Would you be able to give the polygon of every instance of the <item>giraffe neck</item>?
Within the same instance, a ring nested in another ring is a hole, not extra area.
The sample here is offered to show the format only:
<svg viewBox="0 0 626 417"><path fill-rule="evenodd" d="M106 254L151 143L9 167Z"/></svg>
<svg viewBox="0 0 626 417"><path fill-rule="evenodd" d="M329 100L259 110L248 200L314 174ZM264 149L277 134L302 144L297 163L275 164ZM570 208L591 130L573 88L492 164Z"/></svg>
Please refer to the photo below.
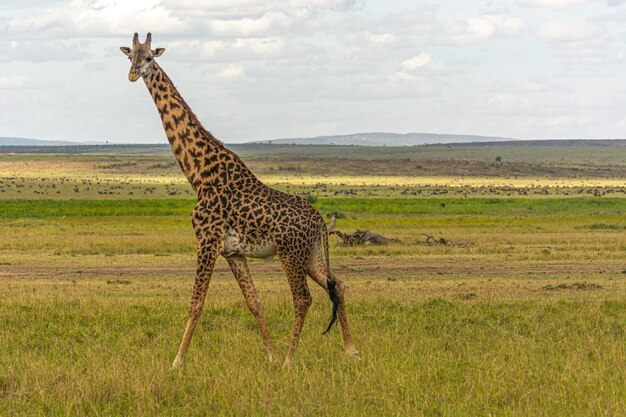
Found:
<svg viewBox="0 0 626 417"><path fill-rule="evenodd" d="M208 131L201 124L164 71L154 62L152 71L143 77L145 83L154 101L162 121L165 132L175 157L183 172L196 191L202 185L218 175L219 154L231 153Z"/></svg>

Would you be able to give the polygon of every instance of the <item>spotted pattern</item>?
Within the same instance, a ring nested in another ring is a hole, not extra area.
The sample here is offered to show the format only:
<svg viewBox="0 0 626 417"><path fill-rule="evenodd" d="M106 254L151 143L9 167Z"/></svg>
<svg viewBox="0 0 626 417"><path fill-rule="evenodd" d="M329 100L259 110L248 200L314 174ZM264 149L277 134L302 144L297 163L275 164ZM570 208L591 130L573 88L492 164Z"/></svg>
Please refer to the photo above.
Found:
<svg viewBox="0 0 626 417"><path fill-rule="evenodd" d="M175 158L198 196L198 202L192 214L192 224L199 243L196 278L189 310L189 319L174 367L180 366L187 351L194 329L201 314L216 258L221 255L226 258L246 300L247 305L258 322L270 360L274 357L272 343L261 305L246 262L247 257L269 258L277 254L287 276L295 309L295 319L285 364L289 364L297 346L306 314L312 302L306 276L310 277L327 291L328 270L323 248L328 238L327 226L322 217L305 199L272 189L258 180L238 156L226 148L203 127L163 70L153 60L150 70L142 77L156 105ZM358 354L352 341L345 309L343 284L336 278L339 301L339 315L346 352L352 355Z"/></svg>

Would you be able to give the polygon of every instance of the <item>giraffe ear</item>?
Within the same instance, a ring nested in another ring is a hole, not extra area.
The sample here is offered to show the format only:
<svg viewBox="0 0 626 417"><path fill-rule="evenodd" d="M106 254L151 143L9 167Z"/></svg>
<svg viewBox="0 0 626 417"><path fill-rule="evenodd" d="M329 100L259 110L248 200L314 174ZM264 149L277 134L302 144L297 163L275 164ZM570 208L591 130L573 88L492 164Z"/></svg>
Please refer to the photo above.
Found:
<svg viewBox="0 0 626 417"><path fill-rule="evenodd" d="M165 49L166 48L156 48L156 49L152 51L153 57L157 57L161 56L164 53Z"/></svg>
<svg viewBox="0 0 626 417"><path fill-rule="evenodd" d="M130 56L129 55L131 51L131 48L127 47L120 47L120 49L126 56Z"/></svg>

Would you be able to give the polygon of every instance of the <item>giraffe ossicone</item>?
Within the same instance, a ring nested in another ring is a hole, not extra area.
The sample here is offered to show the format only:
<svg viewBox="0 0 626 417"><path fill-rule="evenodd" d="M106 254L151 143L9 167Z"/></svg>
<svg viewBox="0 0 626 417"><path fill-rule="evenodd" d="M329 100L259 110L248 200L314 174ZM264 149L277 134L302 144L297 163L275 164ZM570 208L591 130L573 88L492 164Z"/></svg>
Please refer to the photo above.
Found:
<svg viewBox="0 0 626 417"><path fill-rule="evenodd" d="M184 174L197 194L198 201L192 215L192 223L198 242L198 252L195 283L189 308L189 318L172 369L182 365L195 328L202 312L215 262L218 256L226 258L244 296L248 307L258 323L269 359L273 359L273 346L262 308L248 268L247 258L267 258L277 255L287 276L295 309L295 318L290 341L284 364L289 365L299 341L305 317L312 300L306 279L307 275L328 292L333 304L333 314L328 330L338 316L341 326L345 350L350 355L359 356L353 343L346 314L343 283L332 274L329 267L328 246L328 227L320 213L303 198L272 189L257 179L240 158L204 128L182 97L170 79L154 59L165 53L163 48L151 49L151 33L142 44L135 32L132 47L120 47L121 51L131 60L131 66L128 77L131 82L142 78L156 106L173 153Z"/></svg>

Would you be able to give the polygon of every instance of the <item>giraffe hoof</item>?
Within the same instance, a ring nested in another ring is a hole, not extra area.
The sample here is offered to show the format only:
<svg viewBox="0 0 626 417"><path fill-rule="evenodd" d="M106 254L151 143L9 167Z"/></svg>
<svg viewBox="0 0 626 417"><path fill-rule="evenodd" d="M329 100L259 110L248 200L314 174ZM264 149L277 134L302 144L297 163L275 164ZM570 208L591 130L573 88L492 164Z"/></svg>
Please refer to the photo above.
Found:
<svg viewBox="0 0 626 417"><path fill-rule="evenodd" d="M357 360L361 359L360 353L356 350L349 350L351 351L346 351L346 354L350 357Z"/></svg>
<svg viewBox="0 0 626 417"><path fill-rule="evenodd" d="M287 357L283 363L283 368L288 369L291 367L291 360L288 358Z"/></svg>
<svg viewBox="0 0 626 417"><path fill-rule="evenodd" d="M170 370L175 370L181 368L183 361L183 360L178 357L176 357L176 358L172 364Z"/></svg>

